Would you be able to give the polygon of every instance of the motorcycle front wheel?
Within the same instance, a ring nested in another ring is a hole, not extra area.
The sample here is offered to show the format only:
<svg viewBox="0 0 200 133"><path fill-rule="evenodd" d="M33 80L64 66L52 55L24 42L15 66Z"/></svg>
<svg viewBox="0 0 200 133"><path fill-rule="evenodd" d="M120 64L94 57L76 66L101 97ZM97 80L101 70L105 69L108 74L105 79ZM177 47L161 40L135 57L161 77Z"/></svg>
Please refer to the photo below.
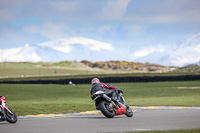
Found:
<svg viewBox="0 0 200 133"><path fill-rule="evenodd" d="M110 103L105 101L103 101L99 103L99 108L104 115L105 116L108 118L113 118L115 114L114 108L112 107L110 107Z"/></svg>
<svg viewBox="0 0 200 133"><path fill-rule="evenodd" d="M132 117L133 115L132 109L127 105L126 106L126 114L124 114L128 117Z"/></svg>
<svg viewBox="0 0 200 133"><path fill-rule="evenodd" d="M10 123L16 123L17 121L17 117L15 113L11 110L8 108L12 113L10 113L6 108L4 111L6 117L6 121Z"/></svg>

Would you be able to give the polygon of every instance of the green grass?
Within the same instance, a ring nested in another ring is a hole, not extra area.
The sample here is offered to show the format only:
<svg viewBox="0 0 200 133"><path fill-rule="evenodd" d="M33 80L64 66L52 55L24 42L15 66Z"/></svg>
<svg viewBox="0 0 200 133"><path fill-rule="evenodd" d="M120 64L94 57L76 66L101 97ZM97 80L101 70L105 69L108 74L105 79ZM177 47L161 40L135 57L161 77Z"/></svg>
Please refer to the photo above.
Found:
<svg viewBox="0 0 200 133"><path fill-rule="evenodd" d="M183 75L191 75L198 74L193 71L181 71L165 73L156 73L148 71L138 70L131 71L115 70L110 71L110 70L106 71L101 69L93 69L79 62L73 61L64 61L60 62L55 62L57 63L49 62L40 62L36 63L28 62L8 62L0 63L0 81L9 81L30 80L51 80L78 78L102 77L117 77L138 76L164 76Z"/></svg>
<svg viewBox="0 0 200 133"><path fill-rule="evenodd" d="M132 132L120 132L123 133L199 133L200 131L200 129L190 129L186 130L176 130L162 131L146 131Z"/></svg>
<svg viewBox="0 0 200 133"><path fill-rule="evenodd" d="M41 62L37 63L26 62L8 63L0 63L0 74L1 72L0 78L17 78L15 77L22 78L34 77L47 76L58 76L67 75L88 74L95 73L92 71L87 69L87 67L82 64L75 62L70 62L64 61L66 62L48 63L44 62L46 63Z"/></svg>
<svg viewBox="0 0 200 133"><path fill-rule="evenodd" d="M89 91L92 86L88 84L84 85L82 84L74 86L66 85L56 85L52 84L44 85L33 85L11 84L12 85L6 84L0 84L0 93L6 97L8 107L15 111L17 115L42 114L57 113L68 113L84 111L89 110L95 110L94 102L91 100ZM170 106L200 106L200 89L178 89L175 87L200 87L200 81L185 81L183 82L162 82L140 83L113 83L112 85L123 90L126 101L129 105L134 106L154 106L158 105L163 106L161 105Z"/></svg>

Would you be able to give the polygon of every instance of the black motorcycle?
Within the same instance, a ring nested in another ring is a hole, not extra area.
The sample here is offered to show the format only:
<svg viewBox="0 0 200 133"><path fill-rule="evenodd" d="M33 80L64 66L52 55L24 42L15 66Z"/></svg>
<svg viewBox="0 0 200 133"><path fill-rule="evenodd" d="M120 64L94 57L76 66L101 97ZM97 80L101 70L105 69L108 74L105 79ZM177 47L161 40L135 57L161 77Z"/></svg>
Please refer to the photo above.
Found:
<svg viewBox="0 0 200 133"><path fill-rule="evenodd" d="M112 118L116 115L121 115L125 114L128 117L132 117L133 115L132 109L125 103L125 98L124 100L123 93L121 92L119 92L118 99L117 101L112 100L108 94L107 94L103 91L100 90L96 92L90 97L96 102L96 108L98 108L102 113L103 114L108 118Z"/></svg>

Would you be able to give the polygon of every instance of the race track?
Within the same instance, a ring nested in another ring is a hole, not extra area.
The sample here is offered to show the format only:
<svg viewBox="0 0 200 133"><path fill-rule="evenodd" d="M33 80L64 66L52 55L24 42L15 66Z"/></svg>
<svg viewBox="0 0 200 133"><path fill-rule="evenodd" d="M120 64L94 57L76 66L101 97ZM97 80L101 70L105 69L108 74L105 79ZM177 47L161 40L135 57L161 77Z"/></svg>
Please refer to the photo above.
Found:
<svg viewBox="0 0 200 133"><path fill-rule="evenodd" d="M86 133L109 132L114 132L137 131L161 130L191 129L192 128L200 128L200 109L138 109L134 111L134 115L132 118L128 118L124 115L120 116L115 116L114 118L110 119L105 118L102 114L75 114L67 115L60 117L50 117L46 118L42 117L37 118L29 117L25 118L19 117L17 124L10 124L5 121L0 123L0 132L3 133L61 133Z"/></svg>

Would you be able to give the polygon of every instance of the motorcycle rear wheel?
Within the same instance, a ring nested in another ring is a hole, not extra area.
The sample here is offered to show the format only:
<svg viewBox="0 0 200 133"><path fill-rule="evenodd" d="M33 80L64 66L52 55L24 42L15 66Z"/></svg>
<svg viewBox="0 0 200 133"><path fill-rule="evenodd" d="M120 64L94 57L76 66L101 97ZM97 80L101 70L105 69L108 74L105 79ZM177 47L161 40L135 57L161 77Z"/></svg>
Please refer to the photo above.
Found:
<svg viewBox="0 0 200 133"><path fill-rule="evenodd" d="M113 108L111 109L109 108L109 104L111 104L105 101L103 101L99 103L99 108L104 115L105 116L108 118L113 118L115 114L115 112Z"/></svg>
<svg viewBox="0 0 200 133"><path fill-rule="evenodd" d="M6 117L6 121L10 123L16 123L17 121L17 117L15 113L11 110L9 109L12 113L12 114L7 110L5 108L4 112Z"/></svg>

